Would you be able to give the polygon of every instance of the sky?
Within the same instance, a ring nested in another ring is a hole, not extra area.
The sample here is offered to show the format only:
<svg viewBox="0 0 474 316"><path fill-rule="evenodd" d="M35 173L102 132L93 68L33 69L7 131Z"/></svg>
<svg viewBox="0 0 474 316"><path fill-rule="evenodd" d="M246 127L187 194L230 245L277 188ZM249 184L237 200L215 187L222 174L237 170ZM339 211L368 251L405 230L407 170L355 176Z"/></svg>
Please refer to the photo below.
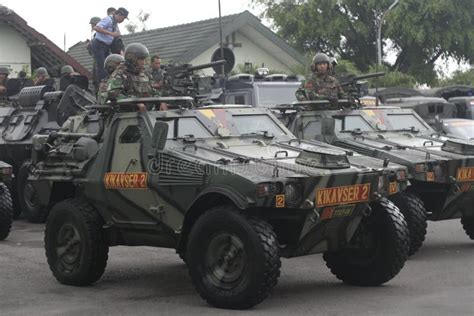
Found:
<svg viewBox="0 0 474 316"><path fill-rule="evenodd" d="M66 33L66 49L80 41L84 41L90 37L89 19L94 16L105 17L107 7L124 7L130 12L129 17L132 22L142 10L151 14L150 18L146 24L147 29L152 29L170 26L218 17L218 0L191 0L153 1L110 1L96 0L62 1L12 0L0 0L0 4L12 9L25 20L31 26L54 42L59 48L64 48L64 37ZM226 15L238 13L248 10L258 16L260 11L252 6L249 0L221 0L222 15ZM126 33L125 27L121 27L122 33Z"/></svg>

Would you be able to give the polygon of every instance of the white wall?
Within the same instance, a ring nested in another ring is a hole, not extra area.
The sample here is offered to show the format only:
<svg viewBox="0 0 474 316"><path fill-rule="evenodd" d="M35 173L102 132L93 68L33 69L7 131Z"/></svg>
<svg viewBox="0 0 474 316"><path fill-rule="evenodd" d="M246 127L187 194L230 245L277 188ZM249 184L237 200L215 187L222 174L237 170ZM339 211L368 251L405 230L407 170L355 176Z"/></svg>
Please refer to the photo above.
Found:
<svg viewBox="0 0 474 316"><path fill-rule="evenodd" d="M236 60L235 65L242 64L249 62L260 67L263 63L267 69L268 68L272 70L279 70L290 75L292 72L290 69L291 65L283 63L275 58L272 54L256 44L242 33L238 32L236 34L236 43L242 44L242 47L234 47L233 50ZM205 52L190 62L190 63L194 65L208 63L211 61L211 57L214 51L220 46L217 42L216 45ZM213 73L212 69L203 70L204 75L210 75Z"/></svg>
<svg viewBox="0 0 474 316"><path fill-rule="evenodd" d="M0 22L0 65L9 67L11 72L10 77L15 78L18 72L22 70L24 66L28 66L28 68L31 72L31 52L30 48L26 45L26 39L8 25Z"/></svg>

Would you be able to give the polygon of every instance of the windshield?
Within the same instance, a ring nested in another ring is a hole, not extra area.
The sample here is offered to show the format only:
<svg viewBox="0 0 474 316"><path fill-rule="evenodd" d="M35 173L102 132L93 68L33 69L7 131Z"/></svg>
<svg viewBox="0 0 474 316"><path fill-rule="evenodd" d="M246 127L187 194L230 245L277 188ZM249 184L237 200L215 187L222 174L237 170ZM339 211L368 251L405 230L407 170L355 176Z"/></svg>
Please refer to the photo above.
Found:
<svg viewBox="0 0 474 316"><path fill-rule="evenodd" d="M238 131L240 135L249 134L254 134L264 132L268 132L268 134L272 134L277 137L287 135L268 115L233 115L234 122L234 126Z"/></svg>
<svg viewBox="0 0 474 316"><path fill-rule="evenodd" d="M447 133L463 139L474 139L474 121L470 120L466 120L468 121L464 121L445 123L443 124L444 128L444 129Z"/></svg>
<svg viewBox="0 0 474 316"><path fill-rule="evenodd" d="M181 118L170 121L167 121L169 127L168 130L168 134L167 139L177 138L181 138L187 135L192 135L196 138L206 138L212 136L206 128L195 118ZM175 136L175 129L177 126L177 133Z"/></svg>
<svg viewBox="0 0 474 316"><path fill-rule="evenodd" d="M336 131L352 131L358 129L361 131L372 131L374 130L371 126L362 116L358 115L350 115L342 118L336 118Z"/></svg>
<svg viewBox="0 0 474 316"><path fill-rule="evenodd" d="M389 122L393 130L411 129L413 128L419 130L428 130L428 129L422 122L422 121L415 116L411 114L388 114L388 116Z"/></svg>
<svg viewBox="0 0 474 316"><path fill-rule="evenodd" d="M257 106L272 106L282 104L291 104L296 101L295 93L299 86L299 83L293 84L284 83L286 84L272 85L256 85L257 102Z"/></svg>

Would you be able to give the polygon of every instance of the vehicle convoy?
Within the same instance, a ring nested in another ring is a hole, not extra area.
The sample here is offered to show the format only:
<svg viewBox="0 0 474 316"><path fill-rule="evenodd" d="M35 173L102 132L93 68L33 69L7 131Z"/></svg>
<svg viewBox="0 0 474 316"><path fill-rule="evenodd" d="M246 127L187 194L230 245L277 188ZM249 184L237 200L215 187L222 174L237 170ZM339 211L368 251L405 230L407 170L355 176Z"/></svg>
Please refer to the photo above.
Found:
<svg viewBox="0 0 474 316"><path fill-rule="evenodd" d="M411 185L405 192L412 198L420 197L427 211L428 219L436 221L456 218L460 218L468 235L473 238L474 212L474 185L474 143L440 136L412 110L403 109L396 107L354 107L354 103L341 100L338 104L332 106L326 101L309 101L294 105L295 111L281 115L287 125L299 138L319 140L352 150L364 155L385 159L408 167L408 175ZM418 225L410 224L411 216L405 213L410 230L412 245L414 239L424 239L425 228ZM400 205L396 195L394 201L401 209L406 210ZM416 227L422 228L417 232Z"/></svg>
<svg viewBox="0 0 474 316"><path fill-rule="evenodd" d="M404 166L392 162L391 160L364 154L364 156L346 148L330 145L326 142L316 140L315 133L321 133L321 121L316 122L310 122L305 126L303 131L299 131L300 125L291 126L291 131L300 139L305 141L292 141L291 145L303 148L308 145L347 151L351 163L377 169L383 169L388 174L386 182L390 184L386 194L400 209L404 215L409 225L411 235L410 250L411 256L421 247L426 235L427 221L426 210L421 200L417 196L404 191L407 187L406 182L407 171ZM255 107L265 107L277 109L277 115L285 125L290 124L288 120L294 116L288 114L295 111L295 107L283 105L296 102L295 92L302 85L292 77L284 75L255 76L246 74L240 74L229 78L226 83L226 88L219 99L224 99L229 103L236 102L251 105ZM348 77L342 84L354 93L367 85L360 84L360 80L381 76L382 72L368 75ZM305 107L298 107L298 115L302 113ZM280 104L284 106L276 106Z"/></svg>
<svg viewBox="0 0 474 316"><path fill-rule="evenodd" d="M12 200L8 186L10 184L12 177L12 167L4 162L0 161L0 241L6 239L10 232L12 224L13 218L13 211Z"/></svg>
<svg viewBox="0 0 474 316"><path fill-rule="evenodd" d="M119 100L116 106L90 106L85 112L70 118L59 132L34 136L34 149L29 182L39 194L38 205L51 210L45 230L45 249L50 269L60 283L77 286L91 284L100 278L106 266L109 246L149 246L174 248L187 264L190 276L199 294L210 304L217 307L240 309L249 308L263 301L277 283L280 272L280 257L294 257L321 252L331 271L344 282L356 285L379 285L392 279L404 265L409 250L408 229L402 214L394 204L379 194L378 189L384 179L379 171L350 163L345 151L314 146L303 148L284 146L275 140L287 135L286 145L296 143L292 134L267 110L248 107L225 107L219 106L195 109L189 105L192 97L169 98ZM141 114L133 110L136 102L148 104L150 110ZM163 102L170 104L168 111L153 111L150 107Z"/></svg>
<svg viewBox="0 0 474 316"><path fill-rule="evenodd" d="M57 113L57 107L72 103L81 106L95 102L95 98L84 90L75 85L71 85L64 91L56 91L50 86L36 86L23 88L20 92L10 97L10 106L0 108L0 159L12 165L15 176L10 187L13 197L15 218L22 212L27 219L32 222L44 222L46 217L35 204L36 194L31 186L26 183L31 156L32 141L33 135L38 134L46 135L59 129Z"/></svg>

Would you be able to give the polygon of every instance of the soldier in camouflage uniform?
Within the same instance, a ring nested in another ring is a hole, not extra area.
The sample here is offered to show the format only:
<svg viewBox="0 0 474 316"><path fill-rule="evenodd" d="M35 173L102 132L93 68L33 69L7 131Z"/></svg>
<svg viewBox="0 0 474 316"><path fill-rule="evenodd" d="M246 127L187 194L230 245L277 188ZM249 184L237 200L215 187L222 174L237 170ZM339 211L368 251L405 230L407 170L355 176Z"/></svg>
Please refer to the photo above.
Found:
<svg viewBox="0 0 474 316"><path fill-rule="evenodd" d="M49 75L47 69L44 67L40 67L36 69L35 74L34 86L38 86L45 85L47 80L48 78L49 80Z"/></svg>
<svg viewBox="0 0 474 316"><path fill-rule="evenodd" d="M152 55L151 60L150 67L148 68L146 72L152 82L152 86L156 89L161 89L163 85L164 75L163 70L161 67L161 59L159 55Z"/></svg>
<svg viewBox="0 0 474 316"><path fill-rule="evenodd" d="M118 66L107 82L107 96L106 101L115 101L127 98L137 97L138 98L155 96L159 96L159 92L152 87L150 79L145 72L145 66L146 60L149 56L148 49L143 45L139 43L131 43L125 49L125 62ZM146 109L145 104L139 104L138 107L139 111L145 111Z"/></svg>
<svg viewBox="0 0 474 316"><path fill-rule="evenodd" d="M330 75L330 59L326 54L318 53L313 57L313 63L311 67L312 71L307 80L303 81L301 87L297 90L296 95L297 100L301 101L314 100L328 100L332 102L337 102L338 97L343 97L343 91L337 79Z"/></svg>
<svg viewBox="0 0 474 316"><path fill-rule="evenodd" d="M6 99L7 93L7 84L9 73L9 69L6 67L0 67L0 100L2 99Z"/></svg>
<svg viewBox="0 0 474 316"><path fill-rule="evenodd" d="M97 98L100 104L104 104L107 102L108 92L108 79L114 72L125 60L123 56L118 54L110 54L106 59L104 65L107 74L107 78L101 82L99 86Z"/></svg>

